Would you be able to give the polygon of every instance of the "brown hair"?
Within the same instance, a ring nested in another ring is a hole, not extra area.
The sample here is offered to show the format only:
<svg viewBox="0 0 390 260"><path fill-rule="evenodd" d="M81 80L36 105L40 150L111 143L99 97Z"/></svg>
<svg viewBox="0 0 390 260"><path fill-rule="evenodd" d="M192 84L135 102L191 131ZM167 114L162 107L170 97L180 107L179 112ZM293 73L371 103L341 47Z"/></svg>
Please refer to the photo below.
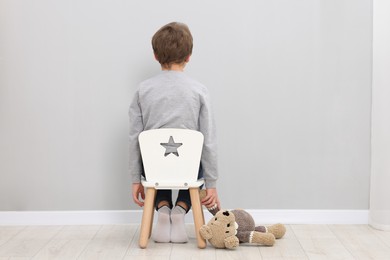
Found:
<svg viewBox="0 0 390 260"><path fill-rule="evenodd" d="M152 45L154 53L157 59L162 66L170 67L171 64L176 63L182 63L186 61L187 57L192 54L193 43L193 39L190 31L187 25L180 23L176 22L172 22L164 26L157 31L154 35L152 39Z"/></svg>

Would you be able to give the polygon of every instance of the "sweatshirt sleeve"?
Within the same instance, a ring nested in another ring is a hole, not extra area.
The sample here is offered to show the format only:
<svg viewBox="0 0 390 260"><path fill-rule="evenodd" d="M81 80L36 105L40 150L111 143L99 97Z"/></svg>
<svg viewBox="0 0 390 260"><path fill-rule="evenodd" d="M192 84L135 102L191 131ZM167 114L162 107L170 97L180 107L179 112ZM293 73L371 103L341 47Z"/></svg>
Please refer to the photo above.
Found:
<svg viewBox="0 0 390 260"><path fill-rule="evenodd" d="M215 123L211 109L211 105L209 97L207 90L202 99L202 105L200 109L199 122L199 128L200 132L204 135L204 143L202 152L201 161L205 183L206 188L216 188L216 182L218 178L217 152L217 143Z"/></svg>
<svg viewBox="0 0 390 260"><path fill-rule="evenodd" d="M139 102L139 92L137 91L134 96L129 109L129 170L132 179L132 183L141 183L141 175L143 172L142 160L140 150L138 138L139 134L143 131L144 128L142 118L142 113Z"/></svg>

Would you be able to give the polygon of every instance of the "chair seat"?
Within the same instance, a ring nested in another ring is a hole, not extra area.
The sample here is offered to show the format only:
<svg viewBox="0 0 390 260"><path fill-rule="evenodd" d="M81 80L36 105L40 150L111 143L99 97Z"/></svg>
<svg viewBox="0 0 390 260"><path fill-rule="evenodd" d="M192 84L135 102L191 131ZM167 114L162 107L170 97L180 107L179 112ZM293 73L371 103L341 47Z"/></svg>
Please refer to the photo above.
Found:
<svg viewBox="0 0 390 260"><path fill-rule="evenodd" d="M199 181L189 182L175 182L169 181L171 182L157 181L159 182L148 181L144 178L143 177L141 181L143 186L148 188L163 189L182 190L188 189L191 188L195 188L199 187L204 184L204 180L202 179L197 180Z"/></svg>

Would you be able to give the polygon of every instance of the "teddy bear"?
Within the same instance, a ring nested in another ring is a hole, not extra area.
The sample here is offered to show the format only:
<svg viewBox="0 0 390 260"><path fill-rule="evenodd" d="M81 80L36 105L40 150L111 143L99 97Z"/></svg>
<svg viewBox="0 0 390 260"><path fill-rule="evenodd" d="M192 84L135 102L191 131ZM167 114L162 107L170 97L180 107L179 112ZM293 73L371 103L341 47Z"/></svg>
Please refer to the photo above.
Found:
<svg viewBox="0 0 390 260"><path fill-rule="evenodd" d="M277 224L270 226L256 226L252 216L244 210L239 209L228 211L230 210L220 210L216 205L212 208L208 209L210 213L214 215L214 216L207 224L202 226L199 232L202 237L210 242L210 244L217 248L224 248L233 249L239 246L240 243L248 243L262 245L271 246L275 243L275 239L278 239L284 236L286 230L285 226L281 224ZM201 198L205 196L201 191Z"/></svg>

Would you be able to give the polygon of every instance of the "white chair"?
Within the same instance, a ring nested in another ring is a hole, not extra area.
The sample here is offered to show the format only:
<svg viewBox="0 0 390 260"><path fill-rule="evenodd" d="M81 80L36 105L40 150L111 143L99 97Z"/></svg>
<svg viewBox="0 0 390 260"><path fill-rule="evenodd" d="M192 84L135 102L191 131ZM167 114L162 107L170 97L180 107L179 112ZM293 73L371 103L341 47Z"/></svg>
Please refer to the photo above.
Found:
<svg viewBox="0 0 390 260"><path fill-rule="evenodd" d="M176 129L164 128L144 131L139 136L139 141L146 179L142 179L142 184L146 190L139 242L140 248L146 248L152 231L155 197L158 189L189 189L198 247L201 248L206 248L206 242L199 234L200 227L204 224L204 217L199 196L199 187L205 182L202 180L197 180L203 144L203 134L197 131L185 129Z"/></svg>

